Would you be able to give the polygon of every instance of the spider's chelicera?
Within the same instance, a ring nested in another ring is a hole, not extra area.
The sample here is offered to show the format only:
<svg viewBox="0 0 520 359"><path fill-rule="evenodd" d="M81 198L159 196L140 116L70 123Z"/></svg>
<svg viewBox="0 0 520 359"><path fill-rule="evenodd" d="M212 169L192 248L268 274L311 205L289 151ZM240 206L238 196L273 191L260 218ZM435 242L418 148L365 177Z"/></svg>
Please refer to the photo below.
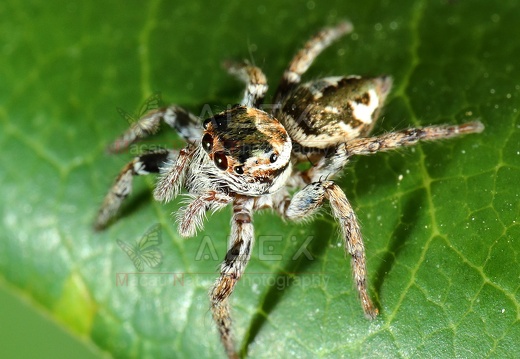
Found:
<svg viewBox="0 0 520 359"><path fill-rule="evenodd" d="M354 280L365 315L374 319L379 312L368 296L365 251L357 218L343 191L332 179L341 172L352 156L366 155L412 145L418 142L449 138L469 133L481 132L484 127L480 122L471 122L460 125L445 125L406 129L368 138L391 87L390 77L362 78L357 76L324 78L300 84L301 76L321 52L335 40L352 31L350 22L343 22L334 27L326 28L311 38L292 60L282 76L270 111L263 111L262 103L267 90L266 77L258 67L245 63L226 63L227 70L247 84L241 103L204 121L202 126L198 117L175 105L151 111L144 116L111 145L110 149L115 152L125 149L133 143L157 131L161 121L178 131L188 144L182 150L164 149L148 152L136 157L123 168L106 197L97 217L96 227L101 230L115 216L123 201L131 193L133 176L160 173L160 178L154 192L155 199L166 202L176 197L182 188L186 189L190 202L178 212L179 231L182 236L192 236L201 228L206 212L220 209L228 205L232 206L231 234L228 252L221 266L220 275L210 292L211 309L228 357L237 357L232 337L229 299L249 260L254 239L253 212L260 209L272 208L284 218L291 220L301 220L313 215L327 199L340 228L346 252L350 255ZM304 162L313 164L304 169L297 164Z"/></svg>

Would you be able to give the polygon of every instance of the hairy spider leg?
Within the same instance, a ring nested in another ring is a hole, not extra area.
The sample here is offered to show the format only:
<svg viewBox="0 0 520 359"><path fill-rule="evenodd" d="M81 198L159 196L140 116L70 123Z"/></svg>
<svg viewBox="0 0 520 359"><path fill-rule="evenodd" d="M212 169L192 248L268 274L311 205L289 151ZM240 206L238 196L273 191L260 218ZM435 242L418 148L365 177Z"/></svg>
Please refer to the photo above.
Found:
<svg viewBox="0 0 520 359"><path fill-rule="evenodd" d="M306 72L318 55L336 40L352 31L354 26L349 21L344 21L333 27L325 28L318 33L305 43L305 45L297 53L293 58L284 72L279 84L274 98L276 103L280 103L281 101L295 85L299 84L301 80L301 75Z"/></svg>
<svg viewBox="0 0 520 359"><path fill-rule="evenodd" d="M458 125L444 125L423 127L406 129L401 131L387 133L376 137L362 138L354 139L346 143L344 147L346 152L349 157L353 155L366 155L401 148L399 147L415 145L419 141L432 141L451 138L472 133L479 133L484 130L484 126L481 122L476 121Z"/></svg>
<svg viewBox="0 0 520 359"><path fill-rule="evenodd" d="M309 183L319 181L323 178L328 178L335 175L342 170L349 160L351 156L358 155L368 155L414 145L421 141L433 141L447 139L473 133L479 133L483 131L484 126L481 122L476 121L458 125L443 125L413 128L383 134L378 136L363 138L356 138L340 144L330 150L312 167L301 175Z"/></svg>
<svg viewBox="0 0 520 359"><path fill-rule="evenodd" d="M161 121L177 131L187 142L192 143L200 139L202 132L201 120L196 116L181 107L174 105L166 107L152 110L144 115L120 136L108 147L108 152L115 153L121 152L133 143L153 134L157 133Z"/></svg>
<svg viewBox="0 0 520 359"><path fill-rule="evenodd" d="M268 88L266 77L260 68L257 67L244 62L244 63L228 61L222 64L229 74L233 75L240 80L244 82L246 86L243 97L240 104L249 107L259 108L263 101Z"/></svg>
<svg viewBox="0 0 520 359"><path fill-rule="evenodd" d="M158 173L161 167L178 156L178 152L173 150L162 149L145 153L136 157L124 166L117 177L114 183L105 197L102 205L98 212L95 224L95 229L99 230L105 228L109 222L117 213L123 202L132 191L133 176L147 175L151 173Z"/></svg>
<svg viewBox="0 0 520 359"><path fill-rule="evenodd" d="M289 219L294 220L302 220L313 215L323 204L324 199L328 199L334 216L338 222L341 230L346 252L352 257L351 265L355 284L360 297L363 309L365 314L368 318L373 319L377 316L378 310L373 304L368 294L366 260L365 255L365 251L358 221L354 211L341 188L332 181L325 181L311 183L295 194L284 215Z"/></svg>
<svg viewBox="0 0 520 359"><path fill-rule="evenodd" d="M214 320L217 325L221 339L227 353L230 358L239 358L235 350L233 337L231 332L232 326L232 321L229 306L229 296L233 293L235 285L241 277L250 258L251 251L254 241L254 230L252 222L252 215L254 202L254 198L250 197L237 197L233 204L232 228L230 241L227 254L221 266L220 276L216 281L210 293L211 308Z"/></svg>

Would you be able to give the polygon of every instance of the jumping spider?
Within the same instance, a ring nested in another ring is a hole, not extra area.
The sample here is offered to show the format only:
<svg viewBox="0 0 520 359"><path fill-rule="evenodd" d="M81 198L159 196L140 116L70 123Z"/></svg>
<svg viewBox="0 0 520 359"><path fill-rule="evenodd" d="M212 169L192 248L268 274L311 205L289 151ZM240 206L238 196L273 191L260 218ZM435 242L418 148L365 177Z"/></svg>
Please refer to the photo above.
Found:
<svg viewBox="0 0 520 359"><path fill-rule="evenodd" d="M460 125L445 125L413 128L372 137L366 137L373 128L392 83L391 77L362 78L358 76L328 77L300 84L301 77L319 54L335 40L352 31L352 23L342 22L336 26L324 29L309 40L292 60L283 75L274 97L274 106L267 112L261 109L267 89L266 77L258 67L245 63L229 63L225 65L228 71L247 84L241 103L204 121L202 127L198 117L175 105L150 111L113 143L110 148L113 153L127 148L130 144L156 132L161 121L178 131L188 144L182 150L164 149L148 152L136 157L123 168L106 197L97 216L96 227L101 230L115 216L124 200L131 192L133 176L161 173L154 194L156 200L168 202L175 198L184 186L190 202L178 212L178 230L182 236L193 236L202 227L205 215L231 204L233 208L229 249L221 266L220 275L210 292L211 310L227 354L231 358L238 357L232 338L229 299L249 260L254 239L253 214L256 210L272 208L284 218L291 220L301 220L313 215L327 199L341 230L345 249L351 257L354 280L365 315L372 320L378 313L367 292L367 281L365 251L357 218L343 191L331 178L341 172L352 156L367 155L413 145L420 141L429 141L454 137L464 134L481 132L484 127L480 122L471 122ZM300 164L309 162L313 164L302 170Z"/></svg>

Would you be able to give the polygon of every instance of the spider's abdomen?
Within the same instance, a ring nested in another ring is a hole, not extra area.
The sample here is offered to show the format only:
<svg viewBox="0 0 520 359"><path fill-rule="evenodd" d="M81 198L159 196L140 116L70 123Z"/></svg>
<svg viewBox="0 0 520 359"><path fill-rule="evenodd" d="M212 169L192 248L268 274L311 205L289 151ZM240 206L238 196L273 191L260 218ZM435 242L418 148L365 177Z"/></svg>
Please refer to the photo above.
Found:
<svg viewBox="0 0 520 359"><path fill-rule="evenodd" d="M391 86L391 78L385 77L366 79L355 76L349 77L330 77L306 83L295 88L284 100L278 115L280 122L284 125L292 140L301 146L322 149L333 146L338 143L345 142L354 138L366 136L373 128Z"/></svg>

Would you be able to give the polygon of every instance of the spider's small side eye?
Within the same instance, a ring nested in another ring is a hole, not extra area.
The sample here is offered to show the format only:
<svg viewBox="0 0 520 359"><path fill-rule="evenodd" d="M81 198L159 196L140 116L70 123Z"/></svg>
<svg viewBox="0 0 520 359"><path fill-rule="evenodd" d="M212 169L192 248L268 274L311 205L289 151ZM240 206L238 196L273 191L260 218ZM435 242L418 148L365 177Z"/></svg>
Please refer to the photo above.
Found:
<svg viewBox="0 0 520 359"><path fill-rule="evenodd" d="M206 119L203 123L203 128L206 129L207 129L208 126L211 121L211 118Z"/></svg>
<svg viewBox="0 0 520 359"><path fill-rule="evenodd" d="M279 156L275 153L274 153L272 154L271 154L270 158L270 162L273 163L277 161L278 157Z"/></svg>
<svg viewBox="0 0 520 359"><path fill-rule="evenodd" d="M234 169L237 174L242 175L244 172L243 166L236 166Z"/></svg>
<svg viewBox="0 0 520 359"><path fill-rule="evenodd" d="M214 153L214 162L218 169L219 168L221 170L226 170L228 166L228 163L227 158L224 152L220 151Z"/></svg>
<svg viewBox="0 0 520 359"><path fill-rule="evenodd" d="M213 146L213 139L211 135L207 133L207 134L204 135L202 139L202 146L206 152L210 152Z"/></svg>

